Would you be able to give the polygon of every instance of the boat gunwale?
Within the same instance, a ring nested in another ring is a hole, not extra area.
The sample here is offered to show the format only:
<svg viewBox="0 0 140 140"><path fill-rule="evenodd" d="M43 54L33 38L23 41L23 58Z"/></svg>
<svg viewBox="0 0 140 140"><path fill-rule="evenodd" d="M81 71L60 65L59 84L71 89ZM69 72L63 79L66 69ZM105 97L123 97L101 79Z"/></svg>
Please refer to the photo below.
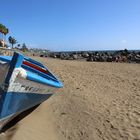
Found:
<svg viewBox="0 0 140 140"><path fill-rule="evenodd" d="M20 61L21 65L20 67L24 69L27 73L27 76L28 80L32 80L36 82L38 82L42 84L46 84L53 87L59 88L63 87L63 86L59 79L55 76L45 67L40 63L32 59L24 57L22 54L15 52L17 55L18 53L18 55L23 57L22 61L21 63ZM8 63L11 63L14 56L13 57L11 56L0 56L0 60ZM39 69L43 69L43 71L47 70L45 71L49 73L48 74L33 68L31 66L25 65L26 64L22 62L25 62L26 60L27 62L32 64L38 67ZM32 75L32 76L29 75L33 74ZM35 76L35 78L32 77Z"/></svg>

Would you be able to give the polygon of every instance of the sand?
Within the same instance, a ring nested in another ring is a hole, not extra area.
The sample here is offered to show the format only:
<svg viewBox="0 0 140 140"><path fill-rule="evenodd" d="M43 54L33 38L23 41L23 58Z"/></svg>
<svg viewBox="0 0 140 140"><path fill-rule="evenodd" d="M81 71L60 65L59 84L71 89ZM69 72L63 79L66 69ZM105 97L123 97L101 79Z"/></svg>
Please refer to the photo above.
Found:
<svg viewBox="0 0 140 140"><path fill-rule="evenodd" d="M42 62L59 77L62 81L64 85L64 89L59 89L55 95L42 104L32 113L4 134L0 134L0 139L5 140L133 140L140 140L140 64L109 63L101 63L91 62L73 61L59 60L44 58L34 58Z"/></svg>

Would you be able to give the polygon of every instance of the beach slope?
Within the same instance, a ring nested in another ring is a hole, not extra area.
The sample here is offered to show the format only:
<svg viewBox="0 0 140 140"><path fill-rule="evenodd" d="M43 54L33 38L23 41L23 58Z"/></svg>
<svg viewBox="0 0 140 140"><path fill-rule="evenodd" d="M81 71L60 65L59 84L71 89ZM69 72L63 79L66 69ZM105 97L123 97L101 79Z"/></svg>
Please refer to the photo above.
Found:
<svg viewBox="0 0 140 140"><path fill-rule="evenodd" d="M56 94L38 107L36 110L20 122L5 134L0 134L0 139L5 140L29 140L27 139L34 140L109 140L140 139L140 72L140 64L109 63L97 63L91 62L73 61L59 60L44 58L34 57L39 61L43 63L56 75L61 79L64 85L64 88L58 90Z"/></svg>

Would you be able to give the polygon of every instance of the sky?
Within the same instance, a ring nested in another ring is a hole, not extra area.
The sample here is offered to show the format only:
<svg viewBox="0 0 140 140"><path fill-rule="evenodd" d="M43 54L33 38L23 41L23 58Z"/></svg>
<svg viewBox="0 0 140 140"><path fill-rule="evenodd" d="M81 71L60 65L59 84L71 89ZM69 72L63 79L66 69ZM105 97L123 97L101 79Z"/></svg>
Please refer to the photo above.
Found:
<svg viewBox="0 0 140 140"><path fill-rule="evenodd" d="M63 51L86 50L107 50L132 49L140 49L140 0L0 0L0 6L1 4L0 13L0 22L9 28L9 33L6 38L8 39L9 36L13 36L20 44L24 43L31 48L41 48L48 49L54 51Z"/></svg>

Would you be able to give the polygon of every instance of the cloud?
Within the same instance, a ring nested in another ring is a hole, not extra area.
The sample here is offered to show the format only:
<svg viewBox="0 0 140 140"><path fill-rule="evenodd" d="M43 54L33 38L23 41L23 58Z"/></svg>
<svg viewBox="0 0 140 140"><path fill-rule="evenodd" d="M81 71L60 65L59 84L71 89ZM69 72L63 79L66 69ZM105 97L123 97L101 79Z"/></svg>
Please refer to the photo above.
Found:
<svg viewBox="0 0 140 140"><path fill-rule="evenodd" d="M126 44L127 42L128 41L124 39L122 40L121 41L122 44Z"/></svg>

